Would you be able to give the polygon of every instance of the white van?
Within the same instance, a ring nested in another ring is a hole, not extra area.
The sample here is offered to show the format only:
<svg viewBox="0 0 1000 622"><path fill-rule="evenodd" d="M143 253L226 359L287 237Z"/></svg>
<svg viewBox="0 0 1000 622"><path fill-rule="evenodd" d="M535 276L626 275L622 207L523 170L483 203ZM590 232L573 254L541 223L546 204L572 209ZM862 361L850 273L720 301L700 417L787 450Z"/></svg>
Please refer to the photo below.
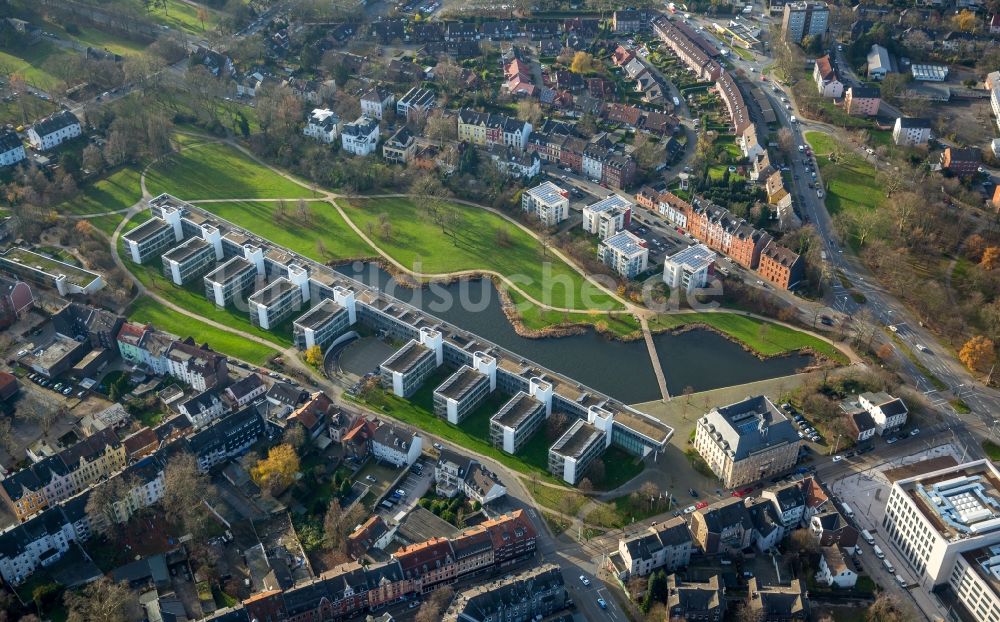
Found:
<svg viewBox="0 0 1000 622"><path fill-rule="evenodd" d="M861 535L864 540L870 545L875 545L875 540L872 534L867 530L862 530Z"/></svg>
<svg viewBox="0 0 1000 622"><path fill-rule="evenodd" d="M891 573L895 573L895 569L892 563L887 559L883 559L882 562L883 566Z"/></svg>
<svg viewBox="0 0 1000 622"><path fill-rule="evenodd" d="M874 545L873 550L877 558L885 560L885 556L884 553L878 545Z"/></svg>
<svg viewBox="0 0 1000 622"><path fill-rule="evenodd" d="M851 519L853 519L855 515L851 507L846 503L841 503L842 510L844 515Z"/></svg>
<svg viewBox="0 0 1000 622"><path fill-rule="evenodd" d="M793 114L790 118L790 122L793 124L795 124L797 123L797 119Z"/></svg>

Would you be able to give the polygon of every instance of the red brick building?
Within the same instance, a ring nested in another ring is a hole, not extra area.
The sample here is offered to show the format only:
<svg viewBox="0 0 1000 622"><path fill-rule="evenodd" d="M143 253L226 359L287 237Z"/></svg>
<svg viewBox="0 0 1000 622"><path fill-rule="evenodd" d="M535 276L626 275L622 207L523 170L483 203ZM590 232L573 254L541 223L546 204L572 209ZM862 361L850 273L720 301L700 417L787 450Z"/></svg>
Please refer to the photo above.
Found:
<svg viewBox="0 0 1000 622"><path fill-rule="evenodd" d="M789 249L771 241L760 255L760 260L758 271L761 277L782 289L787 289L802 279L803 267L803 262L800 256Z"/></svg>

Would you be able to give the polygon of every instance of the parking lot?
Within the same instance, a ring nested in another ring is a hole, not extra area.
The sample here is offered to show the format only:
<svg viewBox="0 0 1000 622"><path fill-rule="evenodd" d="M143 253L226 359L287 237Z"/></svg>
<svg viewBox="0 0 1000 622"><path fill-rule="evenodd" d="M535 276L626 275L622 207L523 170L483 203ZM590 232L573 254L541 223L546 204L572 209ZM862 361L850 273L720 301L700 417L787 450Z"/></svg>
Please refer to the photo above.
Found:
<svg viewBox="0 0 1000 622"><path fill-rule="evenodd" d="M432 484L433 476L433 463L428 457L423 456L409 469L406 477L392 490L386 489L376 506L375 511L388 523L395 523L404 515L414 508L421 497L425 494Z"/></svg>

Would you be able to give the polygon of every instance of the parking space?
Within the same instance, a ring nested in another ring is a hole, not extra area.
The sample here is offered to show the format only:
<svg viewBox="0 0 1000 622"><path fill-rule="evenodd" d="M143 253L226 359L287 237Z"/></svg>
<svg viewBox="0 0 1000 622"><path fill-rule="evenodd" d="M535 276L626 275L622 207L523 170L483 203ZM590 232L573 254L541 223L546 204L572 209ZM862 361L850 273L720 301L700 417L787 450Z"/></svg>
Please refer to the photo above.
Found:
<svg viewBox="0 0 1000 622"><path fill-rule="evenodd" d="M387 522L399 522L396 519L407 513L415 507L420 498L424 496L432 484L433 478L433 462L429 459L423 456L407 472L406 477L390 488L386 486L380 496L379 501L375 508L376 513L383 517Z"/></svg>

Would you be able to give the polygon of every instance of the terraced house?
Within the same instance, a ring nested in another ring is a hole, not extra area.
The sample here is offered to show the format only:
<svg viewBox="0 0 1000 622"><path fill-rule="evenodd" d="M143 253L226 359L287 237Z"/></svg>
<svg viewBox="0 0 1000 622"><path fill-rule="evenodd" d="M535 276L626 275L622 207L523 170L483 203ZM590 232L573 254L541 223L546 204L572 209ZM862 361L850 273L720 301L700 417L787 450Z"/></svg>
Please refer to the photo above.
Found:
<svg viewBox="0 0 1000 622"><path fill-rule="evenodd" d="M0 498L22 523L28 517L60 502L87 488L95 482L126 467L126 450L113 429L107 428L57 453L11 475L0 481Z"/></svg>
<svg viewBox="0 0 1000 622"><path fill-rule="evenodd" d="M532 130L531 124L525 121L521 121L501 114L483 113L461 108L458 115L458 129L457 133L459 141L466 141L480 146L505 145L521 151L526 149Z"/></svg>

